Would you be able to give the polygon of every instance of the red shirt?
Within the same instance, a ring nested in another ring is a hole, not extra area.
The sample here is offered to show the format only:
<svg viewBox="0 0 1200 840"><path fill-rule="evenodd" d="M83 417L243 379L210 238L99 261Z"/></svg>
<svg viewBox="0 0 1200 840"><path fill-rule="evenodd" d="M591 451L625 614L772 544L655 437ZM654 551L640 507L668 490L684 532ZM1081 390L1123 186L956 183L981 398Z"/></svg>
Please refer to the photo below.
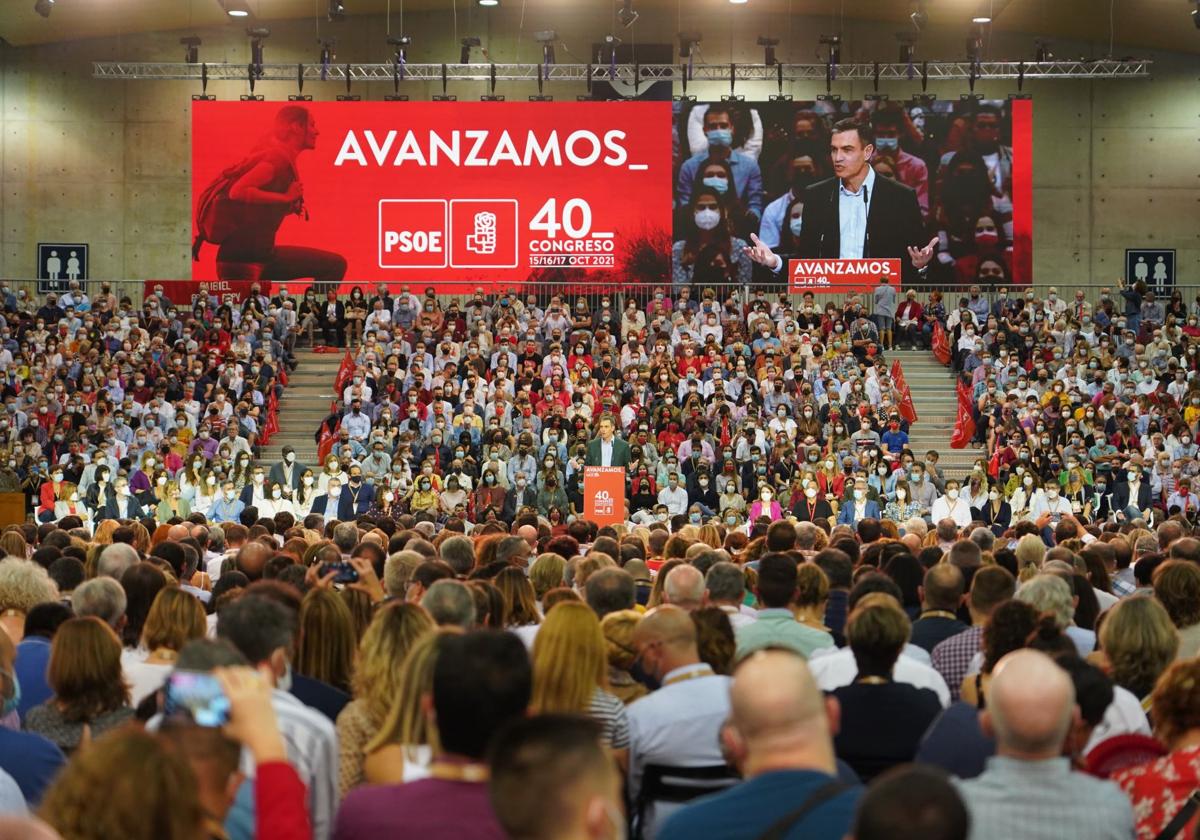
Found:
<svg viewBox="0 0 1200 840"><path fill-rule="evenodd" d="M1134 810L1138 840L1153 840L1179 811L1193 791L1200 786L1200 745L1174 751L1167 755L1147 763L1115 773L1111 779L1121 787L1130 798ZM1187 837L1192 837L1200 818L1194 817L1181 835Z"/></svg>

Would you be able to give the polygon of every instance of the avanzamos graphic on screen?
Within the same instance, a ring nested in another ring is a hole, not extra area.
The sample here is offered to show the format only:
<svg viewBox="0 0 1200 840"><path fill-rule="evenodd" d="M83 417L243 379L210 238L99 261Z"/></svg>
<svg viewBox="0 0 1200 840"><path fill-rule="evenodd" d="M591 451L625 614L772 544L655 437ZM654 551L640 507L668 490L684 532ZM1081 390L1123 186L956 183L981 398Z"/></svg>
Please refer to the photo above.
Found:
<svg viewBox="0 0 1200 840"><path fill-rule="evenodd" d="M193 111L193 280L310 279L326 283L389 280L405 282L512 283L554 274L557 279L662 281L665 276L630 276L666 260L645 259L645 252L668 249L671 224L671 106L666 103L243 103L197 102Z"/></svg>

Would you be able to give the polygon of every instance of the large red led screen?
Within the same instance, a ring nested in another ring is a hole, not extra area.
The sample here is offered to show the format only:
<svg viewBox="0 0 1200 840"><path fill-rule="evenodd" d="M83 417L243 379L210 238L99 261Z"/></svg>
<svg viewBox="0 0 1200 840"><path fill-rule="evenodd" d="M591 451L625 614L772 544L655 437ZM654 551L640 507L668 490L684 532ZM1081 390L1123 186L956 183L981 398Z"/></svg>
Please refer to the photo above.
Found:
<svg viewBox="0 0 1200 840"><path fill-rule="evenodd" d="M668 272L671 228L671 104L650 102L562 103L196 102L193 107L193 279L362 283L381 281L466 284L515 283L540 279L586 282L661 281Z"/></svg>

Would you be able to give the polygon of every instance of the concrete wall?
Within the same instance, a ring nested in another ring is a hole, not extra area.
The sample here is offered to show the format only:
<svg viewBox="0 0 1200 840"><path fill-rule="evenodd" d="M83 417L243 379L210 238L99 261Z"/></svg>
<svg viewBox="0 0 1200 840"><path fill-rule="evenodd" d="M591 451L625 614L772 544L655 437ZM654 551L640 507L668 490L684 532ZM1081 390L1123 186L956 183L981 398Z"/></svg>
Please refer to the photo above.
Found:
<svg viewBox="0 0 1200 840"><path fill-rule="evenodd" d="M0 276L33 277L37 241L90 242L92 278L166 278L190 276L189 109L196 86L181 82L117 82L92 79L92 60L182 60L178 39L189 31L24 48L0 48ZM1158 54L1118 46L1115 55L1147 55L1156 61L1153 81L1045 81L1026 84L1035 101L1035 275L1039 284L1107 283L1122 272L1125 247L1178 248L1180 283L1200 284L1200 103L1196 55ZM464 5L456 29L448 14L409 15L403 30L415 38L409 61L457 61L457 38L478 34L495 61L538 60L532 31L553 26L572 55L586 62L589 45L614 26L608 16L564 10L539 20L529 19L518 45L519 8L507 8L484 19ZM731 18L694 26L707 35L702 54L708 62L761 62L755 36L768 31L782 37L781 61L814 61L817 34L830 28L829 19ZM338 61L388 61L383 18L354 18L334 27L322 21L322 32L338 36ZM843 61L895 60L896 48L891 26L847 20L844 35ZM313 21L272 22L266 61L315 62L317 54ZM240 27L200 31L204 61L247 62L249 47ZM635 29L638 42L673 42L679 23L644 12ZM951 59L963 57L962 33L934 33L919 47L925 56ZM1031 57L1033 36L997 34L989 49L993 58ZM1063 56L1103 55L1107 45L1059 44L1054 51ZM248 92L245 82L212 84L208 90L224 100ZM967 90L966 82L930 83L929 92L950 99ZM979 83L977 91L998 99L1015 90L1015 82ZM256 89L271 100L296 92L291 83L265 83ZM319 100L345 92L341 82L305 86ZM870 92L870 84L842 83L833 90L849 100ZM487 92L484 83L462 83L449 90L466 100ZM701 99L728 93L728 83L688 86ZM881 86L881 91L903 99L920 89L917 82ZM823 92L823 85L793 85L785 90L801 100ZM506 84L496 91L523 100L537 85ZM775 92L774 85L738 86L749 101ZM382 99L391 85L356 86L363 98ZM406 85L415 100L440 92L440 85ZM584 90L556 84L546 91L568 100ZM559 61L573 59L559 46ZM628 44L632 31L618 30Z"/></svg>

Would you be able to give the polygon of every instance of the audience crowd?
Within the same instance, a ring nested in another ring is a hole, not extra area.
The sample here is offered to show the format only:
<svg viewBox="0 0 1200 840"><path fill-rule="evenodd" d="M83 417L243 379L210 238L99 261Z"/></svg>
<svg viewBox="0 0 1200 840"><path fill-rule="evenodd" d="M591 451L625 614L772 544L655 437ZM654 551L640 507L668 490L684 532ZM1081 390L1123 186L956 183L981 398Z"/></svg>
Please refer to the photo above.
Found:
<svg viewBox="0 0 1200 840"><path fill-rule="evenodd" d="M31 497L31 520L0 533L0 820L34 838L640 837L1189 838L1198 823L1191 797L1200 783L1200 544L1188 482L1195 470L1194 336L1140 287L1120 288L1126 315L1104 298L1083 315L1049 295L982 296L972 287L957 312L928 305L916 329L851 297L839 305L683 288L645 301L476 294L463 303L379 288L367 305L374 318L352 341L333 410L320 431L329 456L313 468L257 450L252 411L278 388L296 340L332 315L310 295L183 311L156 297L137 315L130 304L46 298L61 315L6 300L9 416L7 472ZM935 452L913 454L885 354L894 343L929 343L940 329L952 335L952 367L977 397L976 427L988 450L961 476L947 475ZM582 516L584 465L626 467L628 508L623 522L601 527Z"/></svg>

